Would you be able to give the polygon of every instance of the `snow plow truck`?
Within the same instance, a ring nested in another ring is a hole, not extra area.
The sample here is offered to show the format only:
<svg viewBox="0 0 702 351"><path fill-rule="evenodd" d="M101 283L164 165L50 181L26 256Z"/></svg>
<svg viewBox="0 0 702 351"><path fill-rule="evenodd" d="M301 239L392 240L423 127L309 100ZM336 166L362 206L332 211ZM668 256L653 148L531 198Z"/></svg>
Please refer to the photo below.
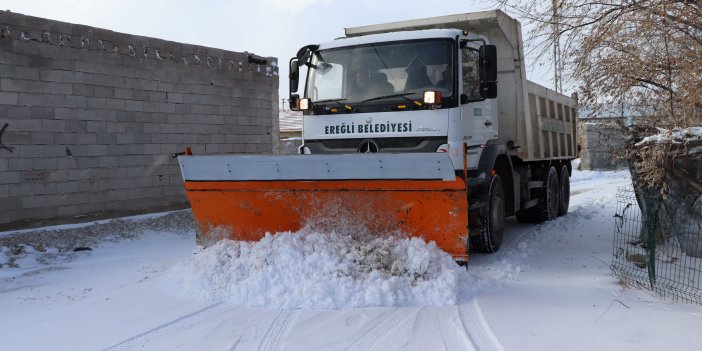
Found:
<svg viewBox="0 0 702 351"><path fill-rule="evenodd" d="M303 111L303 142L298 155L183 155L178 158L197 227L198 242L203 245L224 238L252 241L259 240L268 232L296 231L307 225L325 226L332 230L341 223L358 225L375 234L396 232L434 242L459 262L466 262L470 251L497 252L502 241L505 218L516 216L518 221L541 222L567 213L570 191L571 160L577 156L577 96L568 97L527 80L520 22L497 10L365 26L345 29L345 36L327 43L303 46L290 61L290 108ZM299 90L300 76L306 71L305 87Z"/></svg>

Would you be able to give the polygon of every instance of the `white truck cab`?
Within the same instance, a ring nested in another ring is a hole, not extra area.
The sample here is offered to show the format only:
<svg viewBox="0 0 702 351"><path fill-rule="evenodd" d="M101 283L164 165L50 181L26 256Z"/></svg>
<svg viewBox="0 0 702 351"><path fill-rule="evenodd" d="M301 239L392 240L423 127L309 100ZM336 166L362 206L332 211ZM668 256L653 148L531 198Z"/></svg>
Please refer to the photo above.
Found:
<svg viewBox="0 0 702 351"><path fill-rule="evenodd" d="M497 139L498 131L496 100L488 98L489 90L486 71L491 68L484 47L490 43L485 37L456 29L429 29L423 30L394 32L339 39L308 50L307 64L309 68L302 103L304 108L302 153L317 154L326 153L448 152L457 170L463 168L463 143L471 148ZM476 148L468 163L468 168L477 168L480 148Z"/></svg>

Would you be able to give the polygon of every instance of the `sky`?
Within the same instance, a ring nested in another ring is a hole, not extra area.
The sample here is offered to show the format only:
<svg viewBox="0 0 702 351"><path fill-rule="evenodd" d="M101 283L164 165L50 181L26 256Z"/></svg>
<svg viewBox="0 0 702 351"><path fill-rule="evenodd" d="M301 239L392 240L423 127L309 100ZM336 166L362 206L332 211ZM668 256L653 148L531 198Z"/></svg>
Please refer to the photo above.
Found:
<svg viewBox="0 0 702 351"><path fill-rule="evenodd" d="M481 2L470 0L445 0L440 2L411 0L391 1L365 0L344 1L338 0L266 0L246 1L238 0L226 1L204 0L199 1L163 0L106 0L100 1L78 0L4 0L1 9L33 16L103 28L115 31L241 52L247 51L262 56L278 57L280 69L280 98L288 97L287 63L303 45L327 42L344 35L344 28L420 18L488 10ZM543 65L537 65L527 57L529 79L548 87L552 87L551 72Z"/></svg>

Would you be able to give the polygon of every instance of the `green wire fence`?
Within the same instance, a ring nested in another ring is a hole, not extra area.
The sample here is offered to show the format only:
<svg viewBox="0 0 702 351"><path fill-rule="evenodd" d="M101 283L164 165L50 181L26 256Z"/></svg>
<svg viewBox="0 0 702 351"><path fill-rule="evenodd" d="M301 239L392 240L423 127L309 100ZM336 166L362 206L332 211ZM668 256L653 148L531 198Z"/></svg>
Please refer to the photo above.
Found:
<svg viewBox="0 0 702 351"><path fill-rule="evenodd" d="M702 305L702 221L699 216L702 212L702 198L691 205L669 198L664 199L660 195L640 192L636 193L630 189L619 189L616 196L617 201L615 217L612 270L613 274L627 284L642 288L650 289L666 297L685 302Z"/></svg>

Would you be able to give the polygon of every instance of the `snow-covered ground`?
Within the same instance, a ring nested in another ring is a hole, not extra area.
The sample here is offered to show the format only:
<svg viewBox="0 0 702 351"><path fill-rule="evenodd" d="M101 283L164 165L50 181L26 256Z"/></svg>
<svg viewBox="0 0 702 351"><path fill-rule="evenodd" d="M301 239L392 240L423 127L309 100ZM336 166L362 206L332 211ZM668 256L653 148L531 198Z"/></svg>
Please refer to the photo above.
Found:
<svg viewBox="0 0 702 351"><path fill-rule="evenodd" d="M46 228L58 244L40 248L19 244L23 241L34 245L48 234L34 231L0 233L0 243L15 242L0 250L0 350L17 350L379 350L699 350L702 346L702 307L665 301L649 292L625 288L610 273L615 192L630 183L627 172L576 172L573 177L570 214L539 226L509 222L502 249L494 255L473 255L467 269L460 268L432 244L392 237L369 240L360 233L349 233L340 228L336 233L299 232L271 236L258 243L223 242L204 250L196 250L188 211L126 219L85 226L64 226L56 231ZM84 240L86 234L96 236L99 240ZM93 249L73 251L77 246Z"/></svg>

